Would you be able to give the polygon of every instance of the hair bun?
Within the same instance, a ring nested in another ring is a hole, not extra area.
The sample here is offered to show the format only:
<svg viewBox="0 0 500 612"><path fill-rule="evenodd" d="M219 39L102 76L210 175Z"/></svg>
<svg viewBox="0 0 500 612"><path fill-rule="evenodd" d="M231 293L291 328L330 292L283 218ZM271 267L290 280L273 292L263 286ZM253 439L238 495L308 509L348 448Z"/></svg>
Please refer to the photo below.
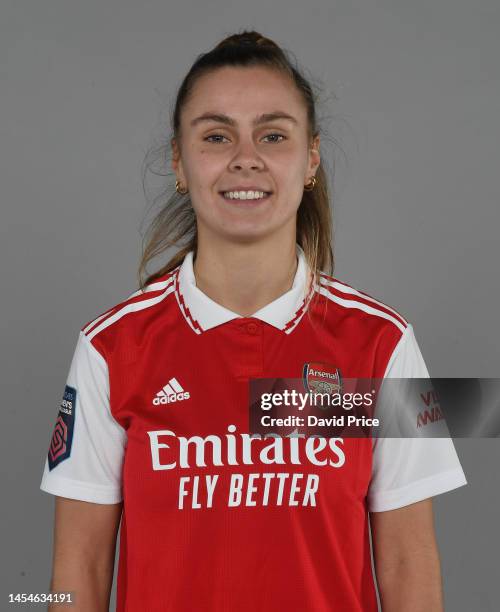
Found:
<svg viewBox="0 0 500 612"><path fill-rule="evenodd" d="M259 32L253 31L241 32L243 33L234 34L226 38L219 43L216 48L231 46L264 46L279 47L273 41L263 36Z"/></svg>

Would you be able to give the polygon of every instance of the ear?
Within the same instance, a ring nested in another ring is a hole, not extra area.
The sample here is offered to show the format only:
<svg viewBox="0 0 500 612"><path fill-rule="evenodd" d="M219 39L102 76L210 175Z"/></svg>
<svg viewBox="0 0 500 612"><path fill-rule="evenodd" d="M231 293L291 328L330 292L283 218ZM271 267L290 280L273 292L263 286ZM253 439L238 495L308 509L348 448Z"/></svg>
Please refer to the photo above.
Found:
<svg viewBox="0 0 500 612"><path fill-rule="evenodd" d="M315 175L318 168L321 160L320 155L320 136L318 135L313 138L310 146L307 173L305 180L308 181L310 177Z"/></svg>
<svg viewBox="0 0 500 612"><path fill-rule="evenodd" d="M176 174L176 178L182 183L185 183L185 178L183 170L181 157L180 152L180 148L175 138L171 139L172 156L172 160L171 164L172 168Z"/></svg>

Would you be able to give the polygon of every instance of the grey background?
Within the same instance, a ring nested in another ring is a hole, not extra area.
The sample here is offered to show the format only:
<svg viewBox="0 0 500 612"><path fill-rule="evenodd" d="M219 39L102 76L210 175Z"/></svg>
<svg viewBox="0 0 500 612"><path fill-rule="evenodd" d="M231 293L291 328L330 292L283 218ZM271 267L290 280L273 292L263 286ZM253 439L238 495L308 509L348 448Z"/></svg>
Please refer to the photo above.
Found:
<svg viewBox="0 0 500 612"><path fill-rule="evenodd" d="M341 142L349 162L338 159L335 180L336 276L398 309L412 323L432 376L499 376L498 275L500 97L499 76L500 4L495 0L432 0L265 2L258 0L229 7L228 2L92 1L81 3L54 0L17 2L2 0L0 11L1 145L1 320L3 421L1 449L2 501L2 533L0 609L23 609L23 605L7 605L7 593L47 591L51 572L53 498L38 490L44 460L80 326L134 291L141 244L139 226L146 208L140 181L140 165L182 78L197 55L237 29L254 27L288 48L338 99L330 101L330 134ZM469 485L434 499L445 589L446 611L498 610L498 465L500 454L498 440L456 440L456 444Z"/></svg>

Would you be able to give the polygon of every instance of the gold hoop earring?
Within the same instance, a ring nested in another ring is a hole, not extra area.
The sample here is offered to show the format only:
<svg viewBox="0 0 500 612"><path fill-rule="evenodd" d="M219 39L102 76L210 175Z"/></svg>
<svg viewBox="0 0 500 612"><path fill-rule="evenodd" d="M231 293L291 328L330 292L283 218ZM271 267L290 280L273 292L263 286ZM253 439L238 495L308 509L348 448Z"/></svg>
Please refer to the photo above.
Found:
<svg viewBox="0 0 500 612"><path fill-rule="evenodd" d="M181 184L179 180L176 180L176 182L175 186L176 190L179 194L184 195L188 193L188 190L187 187L185 191L181 191L180 188Z"/></svg>
<svg viewBox="0 0 500 612"><path fill-rule="evenodd" d="M304 190L308 191L312 191L314 188L317 182L317 178L314 176L312 176L309 183L308 183L304 186Z"/></svg>

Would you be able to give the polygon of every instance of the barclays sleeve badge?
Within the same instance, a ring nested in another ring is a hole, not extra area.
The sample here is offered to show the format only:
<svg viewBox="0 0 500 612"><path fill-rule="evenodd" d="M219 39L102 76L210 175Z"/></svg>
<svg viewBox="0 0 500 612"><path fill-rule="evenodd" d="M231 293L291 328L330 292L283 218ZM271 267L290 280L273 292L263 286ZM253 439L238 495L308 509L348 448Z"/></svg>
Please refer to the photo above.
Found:
<svg viewBox="0 0 500 612"><path fill-rule="evenodd" d="M77 390L73 387L66 385L58 416L54 428L50 443L48 454L48 460L49 470L51 470L61 462L69 457L71 453L76 405Z"/></svg>

